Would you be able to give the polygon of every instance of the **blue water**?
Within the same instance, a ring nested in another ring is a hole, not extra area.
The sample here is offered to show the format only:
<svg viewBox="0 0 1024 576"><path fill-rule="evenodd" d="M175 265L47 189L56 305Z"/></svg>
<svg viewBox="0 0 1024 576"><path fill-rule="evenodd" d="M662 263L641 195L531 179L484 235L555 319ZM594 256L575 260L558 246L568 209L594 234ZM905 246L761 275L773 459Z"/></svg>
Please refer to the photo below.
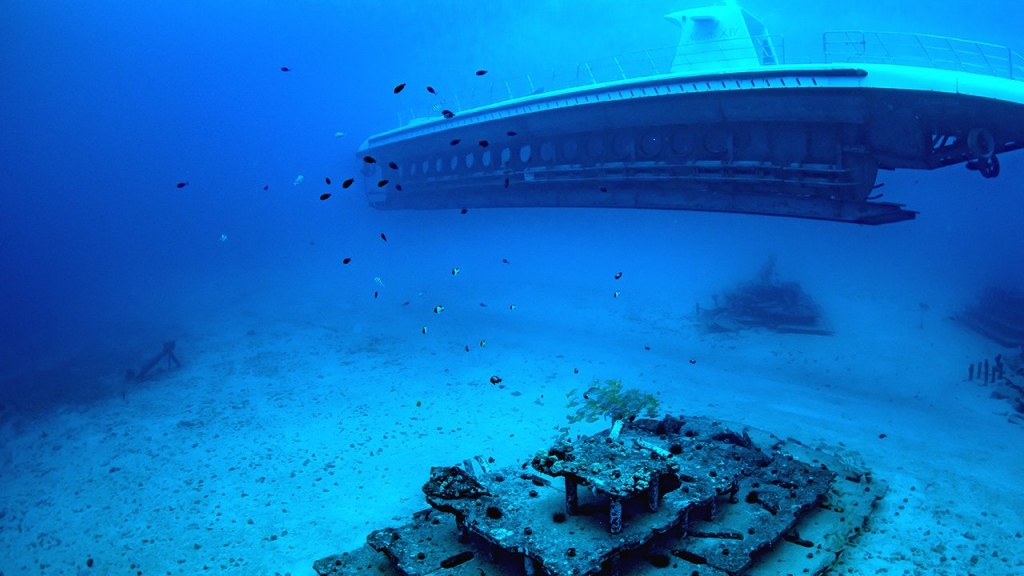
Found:
<svg viewBox="0 0 1024 576"><path fill-rule="evenodd" d="M926 302L937 318L955 313L989 283L1024 288L1024 153L1005 155L1000 177L989 181L958 166L934 172L882 173L886 198L922 212L916 221L877 227L734 215L610 210L502 210L379 212L369 209L358 185L345 192L337 184L358 174L357 147L368 135L396 127L404 102L391 91L397 83L463 90L478 68L499 79L589 58L673 45L676 32L661 15L694 5L683 2L470 1L113 1L24 0L0 6L0 421L40 417L59 407L78 406L121 395L120 375L139 366L167 340L182 340L245 316L361 326L361 333L419 333L440 301L468 324L489 322L465 312L471 308L505 309L512 302L529 320L518 326L492 324L526 341L551 339L553 326L578 339L622 333L637 314L679 319L716 292L750 276L773 254L784 278L798 280L837 319L846 298L876 298L911 310ZM823 29L912 31L974 39L1024 49L1024 5L1006 0L911 2L750 2L742 4L786 40L786 55L819 54ZM613 290L622 290L630 313L608 313L604 307ZM477 330L448 327L451 340L475 342ZM416 365L431 366L430 346L415 349ZM459 286L451 284L451 267L460 266ZM886 331L883 315L868 330ZM631 351L643 342L622 338ZM406 315L405 300L420 308Z"/></svg>

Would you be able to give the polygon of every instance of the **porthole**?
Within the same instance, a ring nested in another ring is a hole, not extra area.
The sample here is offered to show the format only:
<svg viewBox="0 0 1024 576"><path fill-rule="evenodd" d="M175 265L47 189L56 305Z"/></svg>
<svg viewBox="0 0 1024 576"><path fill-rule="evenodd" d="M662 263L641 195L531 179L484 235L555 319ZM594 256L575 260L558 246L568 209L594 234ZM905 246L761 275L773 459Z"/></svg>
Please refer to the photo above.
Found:
<svg viewBox="0 0 1024 576"><path fill-rule="evenodd" d="M526 144L521 147L519 154L519 158L522 163L526 163L530 161L532 156L532 150L530 145Z"/></svg>
<svg viewBox="0 0 1024 576"><path fill-rule="evenodd" d="M503 167L508 165L510 161L511 157L511 148L504 148L501 153L501 166Z"/></svg>
<svg viewBox="0 0 1024 576"><path fill-rule="evenodd" d="M603 140L599 137L592 137L587 141L586 148L586 152L589 157L593 159L599 158L603 153Z"/></svg>
<svg viewBox="0 0 1024 576"><path fill-rule="evenodd" d="M459 158L457 156L453 156L450 160L450 170L454 172L458 169Z"/></svg>
<svg viewBox="0 0 1024 576"><path fill-rule="evenodd" d="M540 155L542 162L546 163L550 163L554 161L555 157L555 147L553 142L548 141L543 143L540 148Z"/></svg>
<svg viewBox="0 0 1024 576"><path fill-rule="evenodd" d="M474 163L474 156L472 153L468 153L465 158L465 165L467 169L469 169L473 167Z"/></svg>
<svg viewBox="0 0 1024 576"><path fill-rule="evenodd" d="M417 168L417 164L415 163L410 163L409 168L409 172L410 176L415 176L416 174Z"/></svg>
<svg viewBox="0 0 1024 576"><path fill-rule="evenodd" d="M634 142L632 137L627 134L619 134L613 138L613 152L615 157L619 159L627 158L632 156L634 151Z"/></svg>
<svg viewBox="0 0 1024 576"><path fill-rule="evenodd" d="M429 170L430 165L429 160L424 160L422 164L422 171L425 175L426 174L430 171Z"/></svg>
<svg viewBox="0 0 1024 576"><path fill-rule="evenodd" d="M481 165L484 167L490 167L492 158L492 154L490 150L486 150L482 153L481 160Z"/></svg>
<svg viewBox="0 0 1024 576"><path fill-rule="evenodd" d="M693 149L693 135L689 132L680 131L673 134L671 146L673 151L677 154L684 155L688 155Z"/></svg>
<svg viewBox="0 0 1024 576"><path fill-rule="evenodd" d="M443 162L441 158L436 159L435 168L435 172L440 173L442 172L443 164Z"/></svg>
<svg viewBox="0 0 1024 576"><path fill-rule="evenodd" d="M561 154L563 159L570 161L576 160L578 153L578 142L574 139L563 141L561 148Z"/></svg>
<svg viewBox="0 0 1024 576"><path fill-rule="evenodd" d="M654 134L646 134L641 141L641 150L644 155L650 157L656 156L661 152L662 144L661 138Z"/></svg>

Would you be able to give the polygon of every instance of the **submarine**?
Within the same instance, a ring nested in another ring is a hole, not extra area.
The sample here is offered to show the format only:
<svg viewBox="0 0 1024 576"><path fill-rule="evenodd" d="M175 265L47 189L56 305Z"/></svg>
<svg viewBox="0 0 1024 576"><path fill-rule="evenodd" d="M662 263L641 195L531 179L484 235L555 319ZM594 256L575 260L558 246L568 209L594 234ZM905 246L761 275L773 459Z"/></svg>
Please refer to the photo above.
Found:
<svg viewBox="0 0 1024 576"><path fill-rule="evenodd" d="M671 13L665 18L681 30L678 45L555 68L549 75L523 77L480 85L471 93L444 97L424 91L423 107L400 116L400 126L368 137L358 150L367 202L380 210L522 207L595 207L703 211L767 215L875 225L911 220L918 214L905 205L881 200L879 173L896 170L930 170L960 164L988 179L1001 175L999 156L1024 147L1024 57L1007 47L934 35L855 31L823 32L821 53L793 64L787 61L784 38L770 34L764 24L733 2Z"/></svg>

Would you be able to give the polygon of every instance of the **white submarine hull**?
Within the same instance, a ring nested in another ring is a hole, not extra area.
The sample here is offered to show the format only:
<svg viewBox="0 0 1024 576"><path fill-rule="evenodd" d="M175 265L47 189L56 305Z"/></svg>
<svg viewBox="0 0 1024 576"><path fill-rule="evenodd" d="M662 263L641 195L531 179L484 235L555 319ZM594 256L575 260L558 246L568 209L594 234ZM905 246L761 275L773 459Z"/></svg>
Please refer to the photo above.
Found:
<svg viewBox="0 0 1024 576"><path fill-rule="evenodd" d="M734 66L720 72L705 66L671 73L534 94L416 122L366 139L358 154L380 160L362 167L369 205L381 209L425 209L503 207L593 207L671 209L773 215L879 225L913 219L917 213L898 204L881 201L875 184L879 170L915 169L930 170L961 163L989 178L999 175L998 155L1024 147L1024 82L1014 78L1012 62L1007 77L918 66L856 62L820 64Z"/></svg>

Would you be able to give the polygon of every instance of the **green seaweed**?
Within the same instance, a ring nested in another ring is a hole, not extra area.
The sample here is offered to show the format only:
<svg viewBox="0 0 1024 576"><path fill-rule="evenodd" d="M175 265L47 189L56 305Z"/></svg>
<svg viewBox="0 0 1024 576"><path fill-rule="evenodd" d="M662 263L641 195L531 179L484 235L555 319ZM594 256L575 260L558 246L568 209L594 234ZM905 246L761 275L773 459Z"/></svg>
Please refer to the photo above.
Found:
<svg viewBox="0 0 1024 576"><path fill-rule="evenodd" d="M652 395L643 393L636 389L624 389L621 381L610 379L602 383L596 379L592 386L581 395L576 395L576 389L566 395L570 400L567 406L570 410L576 407L576 412L567 416L570 423L586 422L592 423L604 418L612 421L621 420L629 423L639 416L655 417L659 414L660 401Z"/></svg>

